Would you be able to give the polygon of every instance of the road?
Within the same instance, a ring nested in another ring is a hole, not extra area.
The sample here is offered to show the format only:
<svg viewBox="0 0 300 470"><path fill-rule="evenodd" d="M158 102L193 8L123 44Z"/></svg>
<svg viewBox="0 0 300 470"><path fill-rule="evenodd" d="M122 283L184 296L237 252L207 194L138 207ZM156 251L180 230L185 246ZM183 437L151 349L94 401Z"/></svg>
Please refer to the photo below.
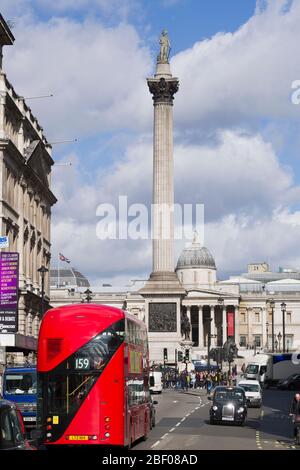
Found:
<svg viewBox="0 0 300 470"><path fill-rule="evenodd" d="M222 425L210 425L208 420L210 403L205 393L201 391L192 391L187 392L172 390L166 390L160 395L154 395L153 398L158 401L156 408L156 426L151 432L147 440L133 446L132 450L257 450L294 450L298 448L293 444L291 419L288 415L288 410L294 393L275 390L264 390L262 409L249 408L247 420L244 426Z"/></svg>

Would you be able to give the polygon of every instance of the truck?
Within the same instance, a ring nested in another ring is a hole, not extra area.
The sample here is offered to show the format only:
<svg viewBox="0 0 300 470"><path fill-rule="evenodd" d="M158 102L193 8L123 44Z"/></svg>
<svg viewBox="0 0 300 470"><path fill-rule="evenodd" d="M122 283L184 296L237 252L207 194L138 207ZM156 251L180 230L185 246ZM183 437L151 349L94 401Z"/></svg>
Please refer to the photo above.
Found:
<svg viewBox="0 0 300 470"><path fill-rule="evenodd" d="M14 402L20 411L24 420L24 424L27 430L36 426L37 402L37 372L35 366L8 366L4 368L2 394L4 399Z"/></svg>
<svg viewBox="0 0 300 470"><path fill-rule="evenodd" d="M262 386L267 387L276 385L280 380L284 379L293 374L300 373L300 362L293 360L293 355L290 353L272 353L268 354L258 354L247 364L244 375L245 379L258 380Z"/></svg>

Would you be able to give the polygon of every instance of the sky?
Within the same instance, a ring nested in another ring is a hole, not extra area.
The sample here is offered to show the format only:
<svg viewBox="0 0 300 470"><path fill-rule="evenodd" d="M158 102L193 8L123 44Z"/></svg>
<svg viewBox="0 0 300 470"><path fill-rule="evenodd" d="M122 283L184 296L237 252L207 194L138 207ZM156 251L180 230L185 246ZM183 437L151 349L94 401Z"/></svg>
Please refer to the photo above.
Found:
<svg viewBox="0 0 300 470"><path fill-rule="evenodd" d="M215 257L219 279L246 271L248 263L267 261L275 271L280 266L300 268L299 236L300 232L300 106L294 99L293 83L300 79L299 42L300 1L293 0L71 0L1 0L0 13L12 24L15 44L4 49L4 71L18 93L25 97L53 94L52 98L28 100L28 104L41 123L49 142L69 140L73 142L53 145L53 159L58 165L53 166L52 189L58 200L52 211L52 265L56 266L59 251L95 285L104 283L127 284L130 279L147 278L152 268L150 240L100 240L97 236L97 206L108 202L118 208L118 196L126 195L130 204L141 203L149 207L152 196L152 142L153 108L146 81L154 72L160 32L167 28L171 43L171 68L173 75L179 78L180 86L174 102L174 161L175 201L182 204L205 204L205 244ZM175 262L188 240L177 240L175 244Z"/></svg>

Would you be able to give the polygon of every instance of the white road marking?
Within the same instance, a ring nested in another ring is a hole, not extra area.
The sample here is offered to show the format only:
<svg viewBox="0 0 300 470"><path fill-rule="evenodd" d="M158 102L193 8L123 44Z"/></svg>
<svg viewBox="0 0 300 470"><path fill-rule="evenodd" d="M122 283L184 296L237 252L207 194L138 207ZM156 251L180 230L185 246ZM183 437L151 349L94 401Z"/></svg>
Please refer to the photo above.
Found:
<svg viewBox="0 0 300 470"><path fill-rule="evenodd" d="M168 436L168 433L166 433L160 438L163 439Z"/></svg>
<svg viewBox="0 0 300 470"><path fill-rule="evenodd" d="M159 441L156 442L150 447L153 448L159 444L161 442Z"/></svg>
<svg viewBox="0 0 300 470"><path fill-rule="evenodd" d="M173 432L175 429L175 427L171 429L170 428L169 432Z"/></svg>

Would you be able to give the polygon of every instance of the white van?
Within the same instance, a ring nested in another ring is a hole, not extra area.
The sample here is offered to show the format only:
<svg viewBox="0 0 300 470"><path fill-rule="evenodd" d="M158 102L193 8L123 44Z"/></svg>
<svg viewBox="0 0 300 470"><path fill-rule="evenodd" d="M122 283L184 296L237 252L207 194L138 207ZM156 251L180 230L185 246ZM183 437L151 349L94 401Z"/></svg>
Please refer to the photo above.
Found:
<svg viewBox="0 0 300 470"><path fill-rule="evenodd" d="M247 399L247 403L248 407L252 407L251 406L260 408L262 405L262 390L260 384L257 380L243 379L239 381L238 386L243 388Z"/></svg>
<svg viewBox="0 0 300 470"><path fill-rule="evenodd" d="M258 380L262 387L266 387L276 385L281 380L295 373L300 373L300 366L298 361L293 361L292 354L290 353L274 353L270 354L257 354L252 361L247 364L244 375L245 379Z"/></svg>
<svg viewBox="0 0 300 470"><path fill-rule="evenodd" d="M158 372L154 371L155 372L150 372L149 377L149 382L150 386L149 388L151 393L157 393L161 394L162 393L163 385L162 376L162 372Z"/></svg>

